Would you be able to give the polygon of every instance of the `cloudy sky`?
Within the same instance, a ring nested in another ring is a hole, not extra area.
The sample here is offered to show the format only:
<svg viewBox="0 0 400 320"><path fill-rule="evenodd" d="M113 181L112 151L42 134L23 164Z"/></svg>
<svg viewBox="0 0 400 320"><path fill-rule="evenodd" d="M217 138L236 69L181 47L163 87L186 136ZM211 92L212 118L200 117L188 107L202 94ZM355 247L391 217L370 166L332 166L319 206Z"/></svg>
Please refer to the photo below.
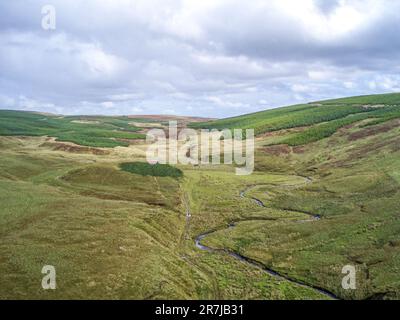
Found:
<svg viewBox="0 0 400 320"><path fill-rule="evenodd" d="M68 114L170 114L224 117L262 110L274 107L334 97L400 91L400 1L390 0L163 0L14 0L0 2L0 109L23 109ZM56 10L56 30L42 29L42 6L50 3Z"/></svg>

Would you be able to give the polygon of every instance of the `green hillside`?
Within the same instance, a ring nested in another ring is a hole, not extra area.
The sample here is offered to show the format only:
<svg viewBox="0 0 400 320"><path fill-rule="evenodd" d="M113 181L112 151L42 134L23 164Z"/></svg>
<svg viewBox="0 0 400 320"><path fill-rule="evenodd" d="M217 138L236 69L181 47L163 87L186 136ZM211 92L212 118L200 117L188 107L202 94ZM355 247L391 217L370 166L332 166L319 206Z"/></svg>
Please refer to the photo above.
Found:
<svg viewBox="0 0 400 320"><path fill-rule="evenodd" d="M364 120L369 120L368 125L372 125L388 121L400 117L400 93L354 97L323 101L268 110L236 117L207 122L197 122L189 124L190 128L201 129L254 129L257 135L295 128L301 128L277 143L293 146L304 145L330 136L342 127ZM107 147L126 146L130 144L125 140L144 139L145 135L138 133L140 129L131 123L139 123L144 120L125 117L83 116L60 116L28 112L0 110L0 135L7 136L53 136L59 141L65 141L92 147Z"/></svg>
<svg viewBox="0 0 400 320"><path fill-rule="evenodd" d="M340 104L375 104L398 105L400 102L400 93L391 93L387 94L368 95L351 97L335 99L328 100L317 102L315 103L325 104L323 105Z"/></svg>
<svg viewBox="0 0 400 320"><path fill-rule="evenodd" d="M0 110L0 135L7 136L49 136L56 137L58 141L72 142L80 145L96 147L106 147L127 146L130 144L123 139L144 139L145 135L137 133L140 129L130 124L134 120L126 117L77 116L70 116L62 117L54 115L16 111Z"/></svg>
<svg viewBox="0 0 400 320"><path fill-rule="evenodd" d="M257 135L265 133L277 131L285 129L302 128L301 132L298 132L279 142L293 146L302 145L322 139L330 136L338 130L343 127L362 120L371 119L370 124L376 124L400 117L400 93L354 97L341 99L331 100L264 111L237 117L208 122L190 124L192 128L217 129L254 129Z"/></svg>

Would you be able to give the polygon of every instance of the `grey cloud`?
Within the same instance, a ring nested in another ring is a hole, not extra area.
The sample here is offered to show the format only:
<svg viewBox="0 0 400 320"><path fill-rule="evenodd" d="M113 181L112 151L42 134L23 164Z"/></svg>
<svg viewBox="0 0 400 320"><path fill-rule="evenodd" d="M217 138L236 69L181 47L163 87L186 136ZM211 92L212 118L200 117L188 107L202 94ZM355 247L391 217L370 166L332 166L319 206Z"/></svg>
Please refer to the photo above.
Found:
<svg viewBox="0 0 400 320"><path fill-rule="evenodd" d="M331 13L334 9L336 9L340 2L340 0L316 0L315 3L318 8L324 13L327 14Z"/></svg>
<svg viewBox="0 0 400 320"><path fill-rule="evenodd" d="M119 1L91 0L75 2L63 0L50 1L57 9L57 30L49 32L41 29L41 6L50 2L35 0L15 0L0 2L0 108L33 109L61 113L135 114L140 113L175 113L220 117L234 115L282 105L339 96L390 91L399 88L399 67L400 41L397 36L400 26L397 14L400 4L389 0L324 0L287 0L242 2L238 0L198 1L161 0L141 1Z"/></svg>

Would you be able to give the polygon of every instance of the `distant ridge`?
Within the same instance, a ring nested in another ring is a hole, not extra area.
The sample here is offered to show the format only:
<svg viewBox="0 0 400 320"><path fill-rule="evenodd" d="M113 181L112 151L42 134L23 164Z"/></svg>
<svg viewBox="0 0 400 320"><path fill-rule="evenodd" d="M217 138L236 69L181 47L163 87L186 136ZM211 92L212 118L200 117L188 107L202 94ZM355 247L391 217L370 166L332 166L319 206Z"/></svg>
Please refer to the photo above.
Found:
<svg viewBox="0 0 400 320"><path fill-rule="evenodd" d="M134 118L139 119L137 118L162 121L181 120L185 120L191 122L200 122L213 121L218 119L213 118L201 117L187 116L167 115L130 115L127 117L132 118Z"/></svg>
<svg viewBox="0 0 400 320"><path fill-rule="evenodd" d="M285 130L295 128L303 128L302 132L293 134L281 143L292 145L300 145L319 140L330 136L343 126L349 125L367 119L371 119L371 124L376 124L400 117L400 93L388 93L390 94L369 95L320 101L268 110L220 120L195 123L190 124L191 128L220 129L254 129L257 135L281 130Z"/></svg>

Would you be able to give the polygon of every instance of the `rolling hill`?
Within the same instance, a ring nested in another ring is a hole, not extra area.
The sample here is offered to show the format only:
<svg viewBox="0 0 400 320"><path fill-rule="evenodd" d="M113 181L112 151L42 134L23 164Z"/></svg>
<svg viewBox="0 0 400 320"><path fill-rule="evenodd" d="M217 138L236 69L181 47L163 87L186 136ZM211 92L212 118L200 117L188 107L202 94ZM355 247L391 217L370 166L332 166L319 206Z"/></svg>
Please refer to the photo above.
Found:
<svg viewBox="0 0 400 320"><path fill-rule="evenodd" d="M236 176L233 165L206 165L150 166L146 161L147 142L143 138L146 128L162 126L166 119L154 118L83 116L70 117L17 111L0 111L0 299L321 299L400 299L400 115L400 94L391 94L331 100L270 110L234 118L190 124L193 128L256 128L255 172L249 176ZM53 265L57 272L57 290L45 291L41 289L43 265ZM353 265L357 272L357 290L344 290L342 286L342 267Z"/></svg>
<svg viewBox="0 0 400 320"><path fill-rule="evenodd" d="M304 105L298 105L254 113L237 117L208 122L190 124L192 128L217 129L254 129L257 135L287 129L303 127L302 131L288 136L283 140L279 141L280 144L287 144L293 146L302 145L322 139L330 136L342 127L364 120L371 119L366 125L376 124L400 117L400 94L394 94L374 95L331 100L317 102Z"/></svg>

